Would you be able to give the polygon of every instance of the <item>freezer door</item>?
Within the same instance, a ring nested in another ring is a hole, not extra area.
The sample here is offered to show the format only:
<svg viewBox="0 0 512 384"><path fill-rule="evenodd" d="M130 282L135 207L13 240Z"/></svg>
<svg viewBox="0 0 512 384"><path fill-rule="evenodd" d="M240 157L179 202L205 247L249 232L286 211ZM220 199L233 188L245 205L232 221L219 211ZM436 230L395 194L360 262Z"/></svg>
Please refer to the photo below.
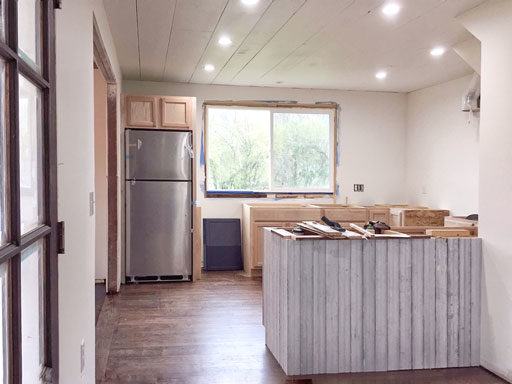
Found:
<svg viewBox="0 0 512 384"><path fill-rule="evenodd" d="M147 180L191 180L192 161L191 132L180 132L149 130L126 130L126 179Z"/></svg>
<svg viewBox="0 0 512 384"><path fill-rule="evenodd" d="M157 276L182 275L186 277L192 274L192 256L191 245L192 239L191 230L192 226L191 203L191 182L134 181L126 181L126 197L127 201L126 224L127 247L126 254L127 276Z"/></svg>

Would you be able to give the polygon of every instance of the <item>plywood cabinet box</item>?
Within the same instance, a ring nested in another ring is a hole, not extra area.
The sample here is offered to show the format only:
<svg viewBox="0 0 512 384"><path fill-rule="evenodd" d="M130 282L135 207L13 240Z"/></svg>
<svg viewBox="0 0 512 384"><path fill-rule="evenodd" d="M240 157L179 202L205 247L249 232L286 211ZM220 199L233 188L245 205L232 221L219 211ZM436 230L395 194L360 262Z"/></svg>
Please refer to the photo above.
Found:
<svg viewBox="0 0 512 384"><path fill-rule="evenodd" d="M390 206L390 225L399 227L406 226L444 226L444 218L450 214L449 210L430 209L426 207L400 206Z"/></svg>
<svg viewBox="0 0 512 384"><path fill-rule="evenodd" d="M288 204L257 203L243 205L242 225L244 269L246 275L253 276L261 275L263 263L263 235L265 227L292 227L301 221L320 221L323 215L345 226L351 223L362 225L366 224L369 220L379 220L389 223L389 208L383 207L369 207L335 204Z"/></svg>
<svg viewBox="0 0 512 384"><path fill-rule="evenodd" d="M153 96L127 95L125 98L125 107L126 115L125 124L127 128L150 128L161 129L184 130L194 130L195 108L195 98L174 96Z"/></svg>

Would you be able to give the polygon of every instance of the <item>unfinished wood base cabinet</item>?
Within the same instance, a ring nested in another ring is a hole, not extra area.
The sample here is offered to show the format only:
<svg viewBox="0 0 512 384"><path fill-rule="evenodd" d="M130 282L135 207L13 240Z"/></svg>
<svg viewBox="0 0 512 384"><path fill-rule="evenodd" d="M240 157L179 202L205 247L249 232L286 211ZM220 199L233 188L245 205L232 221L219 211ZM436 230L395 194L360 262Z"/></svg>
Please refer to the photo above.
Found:
<svg viewBox="0 0 512 384"><path fill-rule="evenodd" d="M362 226L370 220L377 220L388 222L389 216L389 208L381 207L369 207L335 204L286 204L257 203L243 205L242 226L244 270L246 275L253 276L261 275L263 263L263 235L265 227L293 227L298 222L307 220L318 221L324 216L345 226L354 223Z"/></svg>
<svg viewBox="0 0 512 384"><path fill-rule="evenodd" d="M244 271L247 276L261 276L263 261L263 229L266 227L272 227L293 226L296 222L306 220L320 220L321 217L319 208L300 204L286 204L256 203L256 204L243 204L242 226L243 248Z"/></svg>

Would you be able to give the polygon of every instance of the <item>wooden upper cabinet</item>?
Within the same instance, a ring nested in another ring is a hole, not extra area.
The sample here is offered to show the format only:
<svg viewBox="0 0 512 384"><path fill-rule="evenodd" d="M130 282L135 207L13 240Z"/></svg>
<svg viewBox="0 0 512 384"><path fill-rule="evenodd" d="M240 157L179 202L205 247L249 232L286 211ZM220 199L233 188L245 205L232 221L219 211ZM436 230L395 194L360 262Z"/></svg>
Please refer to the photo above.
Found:
<svg viewBox="0 0 512 384"><path fill-rule="evenodd" d="M192 114L192 99L187 97L162 97L161 102L161 123L162 127L189 130L191 130Z"/></svg>
<svg viewBox="0 0 512 384"><path fill-rule="evenodd" d="M196 97L191 97L135 95L125 95L125 102L124 110L125 120L125 127L132 128L166 129L179 130L194 130L196 106Z"/></svg>
<svg viewBox="0 0 512 384"><path fill-rule="evenodd" d="M126 123L128 127L157 127L157 101L155 97L149 96L128 96L126 99Z"/></svg>

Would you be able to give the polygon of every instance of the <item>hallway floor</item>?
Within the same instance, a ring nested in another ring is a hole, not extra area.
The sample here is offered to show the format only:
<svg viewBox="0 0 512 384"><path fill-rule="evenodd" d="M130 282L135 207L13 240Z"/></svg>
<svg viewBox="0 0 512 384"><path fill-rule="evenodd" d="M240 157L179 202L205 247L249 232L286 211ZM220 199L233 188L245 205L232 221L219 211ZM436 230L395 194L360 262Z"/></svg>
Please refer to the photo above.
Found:
<svg viewBox="0 0 512 384"><path fill-rule="evenodd" d="M107 384L120 383L233 384L316 383L320 384L397 383L504 383L499 378L480 368L404 371L386 373L325 375L295 378L287 377L265 346L264 339L264 329L261 323L261 280L245 278L234 272L205 272L203 280L194 284L184 283L124 285L118 296L107 296L100 315L96 331L96 375L98 383Z"/></svg>

